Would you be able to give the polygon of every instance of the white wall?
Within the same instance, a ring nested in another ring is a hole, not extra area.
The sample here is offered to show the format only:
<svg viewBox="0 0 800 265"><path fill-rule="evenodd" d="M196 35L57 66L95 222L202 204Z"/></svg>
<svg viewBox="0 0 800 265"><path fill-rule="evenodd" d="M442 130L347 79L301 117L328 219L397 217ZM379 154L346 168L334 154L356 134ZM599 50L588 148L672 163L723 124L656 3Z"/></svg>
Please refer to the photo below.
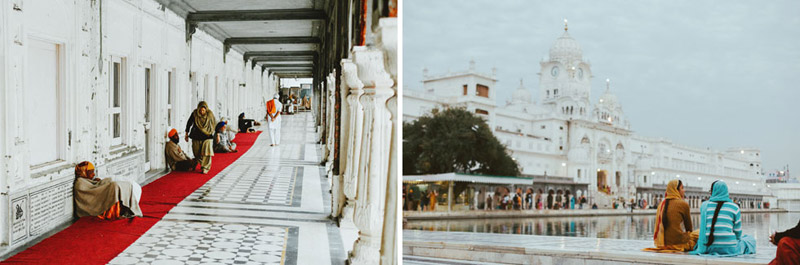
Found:
<svg viewBox="0 0 800 265"><path fill-rule="evenodd" d="M146 169L157 170L164 168L163 146L166 141L165 134L171 126L183 133L187 119L199 100L206 100L218 118L227 117L234 121L240 112L247 112L248 117L258 119L264 116L263 98L274 93L277 82L274 77L263 76L259 67L252 69L242 61L242 55L232 50L223 62L222 43L199 29L190 42L185 41L185 27L183 19L151 0L101 0L95 1L4 1L0 9L0 101L3 105L0 115L0 193L0 243L16 246L27 242L72 218L72 195L73 165L87 159L97 166L98 176L144 182ZM37 83L33 78L48 78L45 71L26 74L25 69L37 69L27 64L30 38L60 46L58 58L60 73L58 91L59 128L42 128L36 120L26 117L32 106L24 100L24 91ZM123 146L112 146L109 108L112 58L124 58L123 129ZM58 160L32 168L30 156L33 131L47 129L55 130L60 140ZM146 122L144 68L151 68L150 122ZM168 74L172 70L174 79L173 118L168 120ZM145 148L148 139L151 143L149 164L145 163ZM193 71L197 75L195 87L190 82L190 75ZM183 150L190 150L189 145L181 140ZM204 76L208 76L208 94L206 90Z"/></svg>

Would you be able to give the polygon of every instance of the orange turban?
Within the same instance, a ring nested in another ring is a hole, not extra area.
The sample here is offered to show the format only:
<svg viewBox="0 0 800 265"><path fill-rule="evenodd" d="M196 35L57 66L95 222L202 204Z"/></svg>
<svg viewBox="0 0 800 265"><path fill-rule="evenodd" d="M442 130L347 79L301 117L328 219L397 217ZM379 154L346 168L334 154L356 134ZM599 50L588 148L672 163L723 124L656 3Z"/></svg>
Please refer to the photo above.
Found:
<svg viewBox="0 0 800 265"><path fill-rule="evenodd" d="M76 165L75 169L75 173L76 177L88 178L87 172L95 169L94 165L91 162L87 161L83 161Z"/></svg>
<svg viewBox="0 0 800 265"><path fill-rule="evenodd" d="M168 134L168 138L169 136L170 138L177 134L177 130L173 128L173 129L170 130Z"/></svg>

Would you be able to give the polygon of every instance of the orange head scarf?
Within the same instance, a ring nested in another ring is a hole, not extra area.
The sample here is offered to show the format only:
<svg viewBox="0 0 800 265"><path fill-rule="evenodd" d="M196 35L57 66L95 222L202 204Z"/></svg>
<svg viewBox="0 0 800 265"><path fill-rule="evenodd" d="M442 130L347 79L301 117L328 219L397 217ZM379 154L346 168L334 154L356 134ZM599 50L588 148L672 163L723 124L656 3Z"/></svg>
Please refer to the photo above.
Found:
<svg viewBox="0 0 800 265"><path fill-rule="evenodd" d="M664 229L666 228L661 227L662 223L662 218L665 218L663 209L665 202L669 199L683 199L680 193L678 190L679 180L675 179L669 182L666 189L665 195L665 199L661 201L658 207L656 219L655 233L654 234L655 245L660 247L664 245Z"/></svg>
<svg viewBox="0 0 800 265"><path fill-rule="evenodd" d="M93 164L91 162L87 161L83 161L76 165L75 169L75 173L76 177L87 178L91 178L87 175L89 171L93 171L95 168Z"/></svg>

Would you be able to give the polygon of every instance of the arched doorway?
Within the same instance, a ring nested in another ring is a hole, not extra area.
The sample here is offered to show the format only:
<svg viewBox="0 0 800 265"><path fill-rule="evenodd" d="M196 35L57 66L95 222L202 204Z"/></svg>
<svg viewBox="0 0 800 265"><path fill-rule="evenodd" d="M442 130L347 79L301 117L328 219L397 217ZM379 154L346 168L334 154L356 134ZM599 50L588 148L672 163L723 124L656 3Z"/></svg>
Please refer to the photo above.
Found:
<svg viewBox="0 0 800 265"><path fill-rule="evenodd" d="M605 191L605 187L607 186L607 172L604 170L599 170L597 173L597 186L598 190Z"/></svg>

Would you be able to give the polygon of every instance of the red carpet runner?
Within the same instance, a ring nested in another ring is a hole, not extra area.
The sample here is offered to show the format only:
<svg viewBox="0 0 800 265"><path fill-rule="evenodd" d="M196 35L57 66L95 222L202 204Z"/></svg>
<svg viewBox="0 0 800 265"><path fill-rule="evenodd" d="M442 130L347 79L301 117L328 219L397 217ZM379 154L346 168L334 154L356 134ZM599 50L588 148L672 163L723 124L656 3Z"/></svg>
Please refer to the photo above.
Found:
<svg viewBox="0 0 800 265"><path fill-rule="evenodd" d="M105 264L109 262L123 251L140 237L182 200L236 160L252 146L260 133L243 134L236 134L234 142L238 145L239 153L217 154L213 157L211 171L204 176L198 172L172 172L143 187L140 205L145 217L124 220L108 221L101 220L95 217L83 217L64 230L17 254L1 263L42 264Z"/></svg>

